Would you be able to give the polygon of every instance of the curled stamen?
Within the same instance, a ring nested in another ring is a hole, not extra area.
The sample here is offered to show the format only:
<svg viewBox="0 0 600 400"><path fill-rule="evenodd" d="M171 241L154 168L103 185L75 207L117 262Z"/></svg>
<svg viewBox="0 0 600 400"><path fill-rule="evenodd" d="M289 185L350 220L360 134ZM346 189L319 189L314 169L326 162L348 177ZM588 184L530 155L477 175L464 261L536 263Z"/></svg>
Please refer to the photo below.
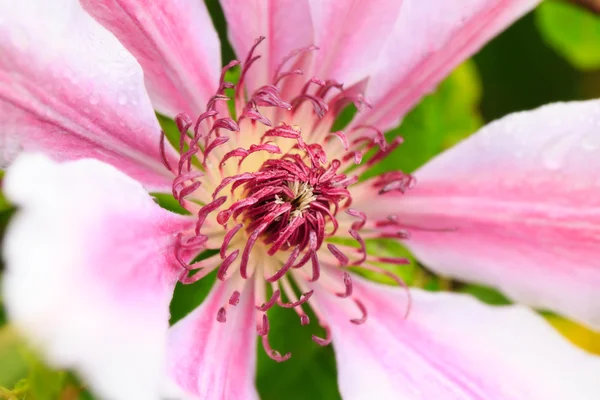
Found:
<svg viewBox="0 0 600 400"><path fill-rule="evenodd" d="M223 196L202 207L198 212L198 219L196 225L196 230L195 228L196 235L200 235L200 230L205 221L208 214L220 207L227 199L225 196Z"/></svg>
<svg viewBox="0 0 600 400"><path fill-rule="evenodd" d="M271 136L276 137L296 139L300 138L301 132L286 124L283 124L279 126L266 131L262 138Z"/></svg>
<svg viewBox="0 0 600 400"><path fill-rule="evenodd" d="M367 256L366 245L363 239L357 231L353 229L350 229L349 232L352 237L358 242L360 246L360 250L359 250L362 255L362 257L358 260L353 263L353 265L359 265L363 263L366 259Z"/></svg>
<svg viewBox="0 0 600 400"><path fill-rule="evenodd" d="M222 281L224 281L225 280L227 271L230 266L237 258L239 254L240 250L238 249L237 249L224 259L219 269L217 274L217 278Z"/></svg>
<svg viewBox="0 0 600 400"><path fill-rule="evenodd" d="M341 298L346 298L352 295L353 289L351 277L347 272L344 272L343 278L345 287L345 292L343 293L336 293L337 296Z"/></svg>
<svg viewBox="0 0 600 400"><path fill-rule="evenodd" d="M238 120L238 125L244 119L248 119L252 121L257 121L267 126L272 126L272 122L267 118L260 113L256 108L255 103L249 102L243 110Z"/></svg>
<svg viewBox="0 0 600 400"><path fill-rule="evenodd" d="M291 353L287 353L283 356L276 350L272 349L268 341L269 323L268 318L265 313L262 316L262 324L257 326L257 334L262 337L262 344L265 351L268 356L274 360L278 362L282 362L287 360L291 357Z"/></svg>
<svg viewBox="0 0 600 400"><path fill-rule="evenodd" d="M365 224L367 219L366 214L363 212L349 208L351 209L346 210L346 213L350 215L359 219L359 221L352 224L351 228L354 230L359 230L364 227Z"/></svg>
<svg viewBox="0 0 600 400"><path fill-rule="evenodd" d="M261 36L256 39L254 44L251 48L242 66L242 70L240 76L240 78L236 86L236 102L239 102L241 105L244 89L244 82L246 74L250 67L260 56L252 56L256 48L261 42L265 40L265 36Z"/></svg>
<svg viewBox="0 0 600 400"><path fill-rule="evenodd" d="M367 321L367 317L368 315L367 310L363 303L359 300L355 298L353 299L355 303L360 310L362 314L361 318L356 319L352 319L349 321L353 323L353 324L360 325Z"/></svg>
<svg viewBox="0 0 600 400"><path fill-rule="evenodd" d="M314 292L314 290L311 290L307 292L302 294L299 300L295 302L286 303L280 300L277 301L278 305L284 308L294 308L299 306L303 304L308 301Z"/></svg>
<svg viewBox="0 0 600 400"><path fill-rule="evenodd" d="M174 172L170 164L166 155L165 144L165 133L161 129L159 145L160 151L161 161L162 159L163 164L169 171Z"/></svg>
<svg viewBox="0 0 600 400"><path fill-rule="evenodd" d="M374 143L378 145L383 152L387 149L387 143L384 135L382 131L376 127L372 125L358 125L353 128L353 130L367 129L372 131L375 133L375 137L372 139Z"/></svg>
<svg viewBox="0 0 600 400"><path fill-rule="evenodd" d="M184 235L182 233L178 233L175 242L174 250L174 254L175 258L179 265L187 271L194 269L190 264L183 260L183 252L190 250L198 250L202 248L207 241L208 237L201 235L190 237L184 239Z"/></svg>
<svg viewBox="0 0 600 400"><path fill-rule="evenodd" d="M348 151L350 146L347 137L343 131L337 131L329 134L328 137L337 137L341 142L343 146L344 150Z"/></svg>
<svg viewBox="0 0 600 400"><path fill-rule="evenodd" d="M310 46L293 50L292 52L283 58L281 62L276 69L273 76L273 80L276 84L280 81L282 77L281 70L290 60L303 54L311 51L318 50L318 47L312 45Z"/></svg>
<svg viewBox="0 0 600 400"><path fill-rule="evenodd" d="M318 117L321 118L326 114L329 108L325 102L320 98L314 95L308 94L304 94L297 97L293 100L292 105L296 110L300 104L306 100L310 101L313 106L313 108Z"/></svg>
<svg viewBox="0 0 600 400"><path fill-rule="evenodd" d="M300 247L296 246L290 255L288 259L281 269L277 271L274 275L266 279L266 281L271 283L276 281L282 278L285 274L291 267L298 256L300 252Z"/></svg>
<svg viewBox="0 0 600 400"><path fill-rule="evenodd" d="M214 131L218 131L218 129L224 129L235 132L239 132L240 130L239 126L237 124L234 120L229 117L224 117L226 118L222 118L218 119L214 122L212 127L210 131L209 130L209 135Z"/></svg>
<svg viewBox="0 0 600 400"><path fill-rule="evenodd" d="M242 174L231 176L223 179L217 187L212 194L213 201L222 189L232 183L240 182L244 182L252 179L256 176L251 173L242 173Z"/></svg>
<svg viewBox="0 0 600 400"><path fill-rule="evenodd" d="M275 361L280 363L289 360L291 357L291 353L289 352L282 356L278 351L271 348L269 343L268 342L268 336L263 334L262 339L262 344L265 351L268 356Z"/></svg>
<svg viewBox="0 0 600 400"><path fill-rule="evenodd" d="M320 266L316 252L311 250L311 256L312 272L312 276L309 280L309 282L314 282L318 280L320 276Z"/></svg>
<svg viewBox="0 0 600 400"><path fill-rule="evenodd" d="M315 335L312 335L312 340L319 345L324 346L326 346L330 344L332 340L331 330L330 330L329 326L325 325L321 325L322 327L325 331L325 338L322 338Z"/></svg>
<svg viewBox="0 0 600 400"><path fill-rule="evenodd" d="M226 66L222 68L220 77L219 82L220 82L219 89L217 93L219 94L223 94L226 88L232 88L234 87L230 83L225 81L225 77L227 72L234 67L240 64L241 63L237 60L231 60Z"/></svg>
<svg viewBox="0 0 600 400"><path fill-rule="evenodd" d="M226 250L230 242L235 235L243 226L244 225L240 223L235 226L226 233L224 237L222 245L220 249L220 255L222 259L224 259Z"/></svg>
<svg viewBox="0 0 600 400"><path fill-rule="evenodd" d="M264 312L265 312L273 306L279 298L280 296L280 290L276 289L273 293L271 297L268 302L265 303L260 306L255 306L257 310Z"/></svg>
<svg viewBox="0 0 600 400"><path fill-rule="evenodd" d="M266 106L277 107L289 110L291 109L291 105L283 101L280 96L280 91L277 87L270 85L266 85L257 90L254 94L252 98L256 105L261 106Z"/></svg>
<svg viewBox="0 0 600 400"><path fill-rule="evenodd" d="M206 166L206 161L208 157L208 156L213 150L219 146L223 145L225 143L229 140L229 137L225 136L220 136L216 138L205 148L204 153L203 165Z"/></svg>
<svg viewBox="0 0 600 400"><path fill-rule="evenodd" d="M349 261L348 257L341 252L334 244L329 243L327 246L328 249L334 257L336 257L340 263L341 266L345 266L348 265Z"/></svg>

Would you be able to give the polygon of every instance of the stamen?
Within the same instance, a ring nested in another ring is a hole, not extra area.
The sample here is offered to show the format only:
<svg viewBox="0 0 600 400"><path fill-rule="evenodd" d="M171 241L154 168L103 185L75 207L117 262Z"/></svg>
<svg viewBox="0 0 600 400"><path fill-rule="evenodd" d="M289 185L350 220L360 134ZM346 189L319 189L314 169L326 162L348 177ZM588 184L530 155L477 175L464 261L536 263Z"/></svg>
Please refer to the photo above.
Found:
<svg viewBox="0 0 600 400"><path fill-rule="evenodd" d="M341 142L343 146L344 150L348 151L350 146L348 141L347 137L343 131L335 131L337 132L333 132L326 137L330 137L334 136L338 138Z"/></svg>
<svg viewBox="0 0 600 400"><path fill-rule="evenodd" d="M226 311L224 307L221 307L218 312L216 318L218 322L225 323L226 321Z"/></svg>
<svg viewBox="0 0 600 400"><path fill-rule="evenodd" d="M292 357L290 352L286 353L283 357L278 351L271 348L269 343L268 342L268 337L266 334L262 336L262 344L265 351L268 356L275 361L280 363L288 360Z"/></svg>
<svg viewBox="0 0 600 400"><path fill-rule="evenodd" d="M196 225L196 235L200 235L200 230L205 221L208 214L217 209L226 201L227 197L223 196L204 206L199 210L198 215L198 219Z"/></svg>
<svg viewBox="0 0 600 400"><path fill-rule="evenodd" d="M358 242L360 246L360 250L359 250L362 255L362 257L358 260L354 262L353 261L353 265L359 265L363 263L366 259L367 255L366 249L366 245L364 241L360 235L357 230L351 229L350 228L349 232L352 237Z"/></svg>
<svg viewBox="0 0 600 400"><path fill-rule="evenodd" d="M300 252L300 247L296 246L286 262L281 269L277 271L274 275L266 279L266 281L271 283L276 281L282 278L285 274L291 267L298 256Z"/></svg>
<svg viewBox="0 0 600 400"><path fill-rule="evenodd" d="M240 223L235 226L226 233L224 237L222 245L220 249L220 255L223 260L226 257L225 252L230 242L235 235L243 226L244 225Z"/></svg>
<svg viewBox="0 0 600 400"><path fill-rule="evenodd" d="M361 318L356 319L352 319L349 321L353 323L353 324L360 325L367 321L367 317L368 315L367 310L363 303L359 300L355 298L353 299L355 303L360 310L362 314Z"/></svg>
<svg viewBox="0 0 600 400"><path fill-rule="evenodd" d="M286 303L280 300L277 301L279 306L283 307L284 308L295 308L299 306L300 306L308 301L314 292L314 290L311 290L307 292L302 294L299 300L294 302Z"/></svg>
<svg viewBox="0 0 600 400"><path fill-rule="evenodd" d="M330 344L332 340L331 330L330 330L329 326L325 325L321 325L322 327L325 331L325 338L322 338L317 336L313 334L312 336L312 340L319 345L324 346L326 346Z"/></svg>
<svg viewBox="0 0 600 400"><path fill-rule="evenodd" d="M353 290L352 281L350 276L351 275L346 272L345 271L343 276L345 287L345 292L343 293L336 293L337 296L341 298L346 298L352 295Z"/></svg>
<svg viewBox="0 0 600 400"><path fill-rule="evenodd" d="M164 131L161 130L160 136L160 140L159 144L160 152L161 159L164 165L169 171L174 172L170 164L166 155L165 144L165 135Z"/></svg>
<svg viewBox="0 0 600 400"><path fill-rule="evenodd" d="M276 350L272 349L268 341L269 323L268 318L265 313L262 316L262 324L257 327L257 332L262 338L262 344L265 351L268 356L274 360L278 362L282 362L287 360L291 357L291 353L287 353L283 356Z"/></svg>
<svg viewBox="0 0 600 400"><path fill-rule="evenodd" d="M233 292L229 300L229 304L233 306L237 306L238 303L239 305L240 297L240 292L236 290L236 291Z"/></svg>
<svg viewBox="0 0 600 400"><path fill-rule="evenodd" d="M273 293L271 297L268 302L265 303L260 306L255 306L257 310L264 312L265 312L273 306L279 298L280 296L280 290L276 289Z"/></svg>
<svg viewBox="0 0 600 400"><path fill-rule="evenodd" d="M341 252L334 244L327 244L327 247L330 252L337 258L340 263L341 266L345 266L348 265L349 261L348 257Z"/></svg>
<svg viewBox="0 0 600 400"><path fill-rule="evenodd" d="M224 259L219 269L217 274L217 278L222 281L226 280L226 275L227 271L230 266L237 258L239 254L240 250L238 249L233 252L228 256Z"/></svg>

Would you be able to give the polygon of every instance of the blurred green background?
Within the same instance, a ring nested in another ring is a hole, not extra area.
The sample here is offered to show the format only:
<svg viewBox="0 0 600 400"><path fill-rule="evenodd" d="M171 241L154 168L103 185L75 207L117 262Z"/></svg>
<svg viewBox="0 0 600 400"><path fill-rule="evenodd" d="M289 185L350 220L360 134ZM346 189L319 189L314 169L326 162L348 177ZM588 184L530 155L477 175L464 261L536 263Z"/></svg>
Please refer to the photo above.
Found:
<svg viewBox="0 0 600 400"><path fill-rule="evenodd" d="M378 165L372 173L399 168L409 172L424 164L431 157L477 130L482 124L515 111L530 109L550 102L587 99L600 97L600 17L587 10L566 2L548 0L487 45L476 55L461 66L407 116L400 127L390 132L388 136L403 135L405 142L388 161ZM275 308L271 310L272 327L270 336L273 347L294 353L289 361L278 364L268 358L259 346L258 356L257 385L262 399L340 399L336 379L336 369L331 346L322 348L312 342L309 337L319 328L300 328L294 311ZM50 370L32 350L27 348L14 330L8 324L0 306L0 399L54 400L59 399L93 399L71 372ZM409 266L393 269L410 284L433 290L451 290L467 292L491 304L504 304L508 301L500 294L490 289L435 277L421 266L414 263ZM174 321L201 302L214 281L214 276L187 287L178 287L171 306ZM545 317L573 342L600 355L600 336L558 316L544 313ZM224 18L216 0L206 0L223 42L223 60L228 61L235 56L226 42L226 30ZM406 255L405 249L393 242L373 242L368 244L369 251L394 255ZM0 197L0 232L12 214L9 207Z"/></svg>

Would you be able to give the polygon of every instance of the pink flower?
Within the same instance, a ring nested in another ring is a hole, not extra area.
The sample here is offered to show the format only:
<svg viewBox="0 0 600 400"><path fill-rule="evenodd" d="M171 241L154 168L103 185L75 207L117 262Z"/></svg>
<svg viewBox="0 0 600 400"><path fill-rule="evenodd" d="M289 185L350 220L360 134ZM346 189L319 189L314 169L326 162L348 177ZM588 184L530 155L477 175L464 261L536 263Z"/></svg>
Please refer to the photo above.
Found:
<svg viewBox="0 0 600 400"><path fill-rule="evenodd" d="M600 192L598 188L600 102L554 104L499 120L417 171L416 178L396 171L359 184L356 177L401 142L386 143L382 132L397 124L400 118L461 61L537 2L532 0L396 1L222 1L231 41L242 61L240 82L234 87L220 70L219 42L202 1L81 0L87 14L75 0L36 1L0 2L0 118L5 164L20 150L47 153L21 155L8 170L3 188L19 209L6 236L4 294L9 314L58 367L75 368L104 399L156 399L162 396L219 399L257 399L254 381L256 333L269 356L279 362L291 357L269 347L269 307L293 307L301 325L318 322L325 335L312 338L318 345L334 344L343 398L544 399L596 399L600 391L600 360L568 344L534 312L522 306L491 308L465 296L377 285L349 272L351 267L390 275L379 264L406 262L367 254L365 238L393 237L404 241L426 265L438 272L499 287L516 300L532 306L553 309L592 326L600 326L598 244ZM169 304L176 282L194 282L216 269L219 280L202 305L169 329ZM182 137L178 150L171 148L162 136L151 106L175 119ZM191 215L176 215L157 206L147 191L169 191ZM344 132L330 132L335 117L350 102L363 109ZM229 115L224 94L235 88L235 116ZM206 248L220 250L211 257L193 264L192 259ZM359 246L333 244L331 236ZM318 320L309 322L306 308L313 310Z"/></svg>

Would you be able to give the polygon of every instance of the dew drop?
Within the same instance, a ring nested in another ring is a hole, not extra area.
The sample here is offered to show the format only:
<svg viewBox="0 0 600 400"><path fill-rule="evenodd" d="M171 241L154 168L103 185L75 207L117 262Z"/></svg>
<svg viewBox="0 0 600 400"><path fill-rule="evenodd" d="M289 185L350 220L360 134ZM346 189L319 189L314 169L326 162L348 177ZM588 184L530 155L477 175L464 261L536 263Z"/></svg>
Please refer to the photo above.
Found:
<svg viewBox="0 0 600 400"><path fill-rule="evenodd" d="M120 105L125 105L127 102L127 97L124 93L120 93L118 96L117 100Z"/></svg>
<svg viewBox="0 0 600 400"><path fill-rule="evenodd" d="M92 94L89 99L89 103L93 105L97 105L99 102L99 96L95 94Z"/></svg>
<svg viewBox="0 0 600 400"><path fill-rule="evenodd" d="M571 148L572 138L567 135L559 138L556 140L549 143L542 151L542 161L545 167L550 170L557 170L561 168L569 151Z"/></svg>
<svg viewBox="0 0 600 400"><path fill-rule="evenodd" d="M581 145L584 150L591 151L597 150L600 146L600 132L598 133L595 132L587 134L581 138Z"/></svg>

